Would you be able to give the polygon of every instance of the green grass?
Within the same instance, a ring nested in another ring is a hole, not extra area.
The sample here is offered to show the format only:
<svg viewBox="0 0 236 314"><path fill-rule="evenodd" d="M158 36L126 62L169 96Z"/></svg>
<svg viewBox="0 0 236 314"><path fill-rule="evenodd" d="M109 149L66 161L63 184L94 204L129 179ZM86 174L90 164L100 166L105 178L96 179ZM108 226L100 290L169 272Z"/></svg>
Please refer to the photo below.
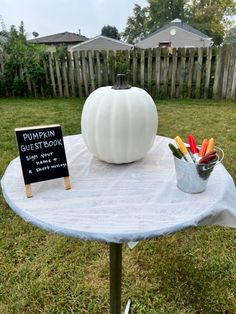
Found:
<svg viewBox="0 0 236 314"><path fill-rule="evenodd" d="M109 246L103 243L81 241L45 232L25 222L11 211L1 196L0 201L0 314L27 314L48 313L52 314L79 313L108 313L109 305ZM132 313L154 314L158 313L171 314L220 313L231 314L236 313L236 230L228 228L208 227L192 228L164 237L142 242L131 252L125 244L123 252L123 308L128 298L132 298ZM158 134L174 138L178 133L185 141L188 133L193 132L199 142L205 137L214 137L218 146L222 147L225 152L224 164L236 182L236 167L235 163L236 143L236 102L188 100L157 100L159 119ZM80 121L83 99L0 99L0 170L2 175L10 160L17 156L14 128L18 127L58 123L62 125L64 135L80 133Z"/></svg>

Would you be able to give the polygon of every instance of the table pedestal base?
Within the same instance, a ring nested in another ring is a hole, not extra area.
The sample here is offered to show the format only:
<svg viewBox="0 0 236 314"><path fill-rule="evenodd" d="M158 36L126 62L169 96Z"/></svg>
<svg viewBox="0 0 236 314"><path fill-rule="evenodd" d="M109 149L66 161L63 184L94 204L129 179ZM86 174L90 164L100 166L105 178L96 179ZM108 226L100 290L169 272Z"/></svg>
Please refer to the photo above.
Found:
<svg viewBox="0 0 236 314"><path fill-rule="evenodd" d="M121 314L121 290L122 270L122 244L110 243L110 314ZM129 314L130 307L131 303L131 300L128 300L125 310L124 314Z"/></svg>
<svg viewBox="0 0 236 314"><path fill-rule="evenodd" d="M122 244L110 243L110 314L120 314L121 312L121 285L122 263Z"/></svg>

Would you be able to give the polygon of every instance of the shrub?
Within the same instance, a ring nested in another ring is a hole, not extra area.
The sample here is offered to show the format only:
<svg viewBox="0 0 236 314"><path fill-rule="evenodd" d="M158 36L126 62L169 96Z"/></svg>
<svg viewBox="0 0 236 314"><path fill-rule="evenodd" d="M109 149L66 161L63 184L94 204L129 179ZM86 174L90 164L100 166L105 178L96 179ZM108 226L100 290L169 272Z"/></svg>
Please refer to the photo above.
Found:
<svg viewBox="0 0 236 314"><path fill-rule="evenodd" d="M18 32L15 27L12 25L6 41L2 46L2 52L5 57L5 63L3 73L1 80L0 85L5 85L7 89L11 90L13 95L18 96L23 96L26 90L27 81L33 84L38 85L44 78L44 70L41 62L41 58L46 52L45 48L39 45L28 44L26 38L23 22L21 22Z"/></svg>

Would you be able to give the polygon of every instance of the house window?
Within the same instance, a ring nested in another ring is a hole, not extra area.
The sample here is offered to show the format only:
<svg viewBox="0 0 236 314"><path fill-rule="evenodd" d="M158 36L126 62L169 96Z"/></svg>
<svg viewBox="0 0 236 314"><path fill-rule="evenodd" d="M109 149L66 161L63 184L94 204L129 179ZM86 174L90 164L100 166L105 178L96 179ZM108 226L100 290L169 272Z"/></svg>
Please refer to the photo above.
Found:
<svg viewBox="0 0 236 314"><path fill-rule="evenodd" d="M159 47L164 48L172 47L171 46L171 42L159 42Z"/></svg>

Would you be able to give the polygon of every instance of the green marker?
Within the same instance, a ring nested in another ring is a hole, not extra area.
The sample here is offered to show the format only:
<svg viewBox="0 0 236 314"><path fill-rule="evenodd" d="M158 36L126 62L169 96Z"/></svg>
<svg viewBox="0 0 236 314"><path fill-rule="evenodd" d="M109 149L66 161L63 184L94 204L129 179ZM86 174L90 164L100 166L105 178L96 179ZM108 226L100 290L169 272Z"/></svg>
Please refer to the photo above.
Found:
<svg viewBox="0 0 236 314"><path fill-rule="evenodd" d="M182 153L181 153L179 149L178 149L172 144L170 143L168 144L170 149L175 157L179 159L182 159L184 157Z"/></svg>

